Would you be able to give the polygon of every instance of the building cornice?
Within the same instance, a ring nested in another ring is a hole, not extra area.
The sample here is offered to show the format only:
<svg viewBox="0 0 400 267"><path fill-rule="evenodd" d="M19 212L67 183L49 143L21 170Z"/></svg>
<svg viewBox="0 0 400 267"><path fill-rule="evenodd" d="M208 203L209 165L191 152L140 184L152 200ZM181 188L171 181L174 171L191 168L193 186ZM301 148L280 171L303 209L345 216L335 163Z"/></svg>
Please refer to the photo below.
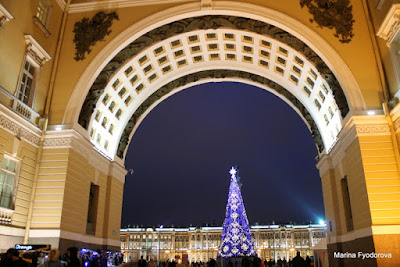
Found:
<svg viewBox="0 0 400 267"><path fill-rule="evenodd" d="M400 4L393 4L382 23L377 33L377 36L385 40L388 47L390 47L391 44L399 31L400 27Z"/></svg>
<svg viewBox="0 0 400 267"><path fill-rule="evenodd" d="M15 18L13 16L1 3L0 5L0 30L2 27L3 23L11 20Z"/></svg>
<svg viewBox="0 0 400 267"><path fill-rule="evenodd" d="M0 128L1 128L10 133L18 138L31 144L36 147L39 147L41 133L40 129L29 122L4 106L0 103Z"/></svg>
<svg viewBox="0 0 400 267"><path fill-rule="evenodd" d="M339 134L338 139L335 145L328 154L323 156L316 165L320 172L321 176L325 174L328 170L334 168L343 160L346 151L353 142L360 136L375 136L390 135L390 129L387 121L384 115L376 115L374 116L352 116L347 122Z"/></svg>
<svg viewBox="0 0 400 267"><path fill-rule="evenodd" d="M76 13L92 11L108 9L124 8L128 7L143 6L147 6L163 4L182 3L195 2L199 2L199 0L105 0L101 1L94 1L90 2L82 3L71 4L68 13ZM57 2L62 1L63 0L57 0ZM211 2L210 0L205 2ZM64 7L65 9L65 2Z"/></svg>
<svg viewBox="0 0 400 267"><path fill-rule="evenodd" d="M25 41L27 45L27 53L31 56L33 60L35 60L37 64L38 64L41 68L43 64L51 59L51 57L45 50L31 35L25 35Z"/></svg>
<svg viewBox="0 0 400 267"><path fill-rule="evenodd" d="M78 132L73 129L66 129L68 130L56 131L47 131L46 134L43 147L44 149L67 148L71 149L87 159L90 165L101 172L105 174L109 174L110 164L110 160L103 155L96 151L91 143Z"/></svg>

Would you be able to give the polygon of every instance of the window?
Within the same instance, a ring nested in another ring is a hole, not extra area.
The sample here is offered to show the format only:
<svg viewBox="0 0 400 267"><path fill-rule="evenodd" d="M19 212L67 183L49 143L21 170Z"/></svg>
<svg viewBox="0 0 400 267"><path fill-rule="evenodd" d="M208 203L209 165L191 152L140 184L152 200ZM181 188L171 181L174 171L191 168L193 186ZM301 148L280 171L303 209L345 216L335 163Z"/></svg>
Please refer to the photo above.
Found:
<svg viewBox="0 0 400 267"><path fill-rule="evenodd" d="M390 56L392 61L394 82L398 83L397 84L397 90L400 83L400 57L399 59L400 51L400 26L398 22L398 15L397 15L400 10L400 4L396 3L397 4L392 4L380 26L379 30L377 31L377 35L385 41L387 46L389 49ZM395 96L398 97L398 91Z"/></svg>
<svg viewBox="0 0 400 267"><path fill-rule="evenodd" d="M37 82L40 74L40 70L43 64L47 61L51 59L50 55L44 50L34 38L30 35L25 35L25 40L27 47L25 59L23 63L18 85L16 93L16 98L28 106L32 108L35 91L37 86Z"/></svg>
<svg viewBox="0 0 400 267"><path fill-rule="evenodd" d="M5 156L2 162L0 174L0 207L10 209L14 209L14 194L16 182L16 176L17 178L16 170L17 162L14 160Z"/></svg>
<svg viewBox="0 0 400 267"><path fill-rule="evenodd" d="M47 22L49 15L50 10L50 6L48 2L45 0L39 0L39 2L36 15L37 19L41 22L42 25L46 27L47 26Z"/></svg>
<svg viewBox="0 0 400 267"><path fill-rule="evenodd" d="M94 235L96 230L96 224L97 210L99 194L99 186L95 185L96 184L91 183L90 188L88 206L87 221L86 234Z"/></svg>
<svg viewBox="0 0 400 267"><path fill-rule="evenodd" d="M21 79L17 96L17 98L27 105L31 106L30 100L34 97L30 97L33 92L34 81L35 75L36 70L32 63L27 60L26 59L24 66L22 70L22 75Z"/></svg>
<svg viewBox="0 0 400 267"><path fill-rule="evenodd" d="M341 185L343 201L345 211L345 215L347 231L351 231L354 229L353 222L352 212L350 198L348 184L347 176L345 176L345 177L341 179Z"/></svg>

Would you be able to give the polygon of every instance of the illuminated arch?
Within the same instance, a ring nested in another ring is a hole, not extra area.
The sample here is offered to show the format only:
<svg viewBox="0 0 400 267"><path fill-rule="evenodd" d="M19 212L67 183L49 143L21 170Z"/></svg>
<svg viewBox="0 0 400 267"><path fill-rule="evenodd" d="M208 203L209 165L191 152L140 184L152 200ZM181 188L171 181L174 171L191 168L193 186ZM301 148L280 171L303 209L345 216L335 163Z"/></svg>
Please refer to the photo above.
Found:
<svg viewBox="0 0 400 267"><path fill-rule="evenodd" d="M258 15L253 15L261 9L251 5L252 14L246 17L208 16L203 17L207 21L219 20L219 25L211 24L204 28L183 31L179 34L173 34L163 41L148 40L142 31L125 40L114 53L114 63L120 58L124 62L104 66L102 73L98 68L96 79L88 94L92 94L92 99L87 97L80 115L80 124L88 130L90 138L100 151L113 158L117 151L119 157L124 156L122 146L128 142L127 136L131 136L134 125L128 125L128 133L126 125L134 119L137 123L137 112L145 113L143 105L158 89L187 77L195 77L196 73L204 73L213 70L236 70L259 80L268 77L263 86L275 91L273 87L286 88L295 99L286 99L295 105L306 107L312 118L310 119L304 111L298 111L305 119L312 131L317 127L321 133L322 143L328 148L333 144L337 135L341 128L343 118L349 111L362 110L365 106L353 77L349 71L343 74L345 84L352 85L352 89L344 92L334 74L320 57L307 45L289 33L272 25L273 34L282 35L281 39L271 37L271 33L267 34L262 30L251 32L248 28L238 29L237 22L259 23L256 27L263 27L267 25ZM282 42L287 36L305 48L301 52L294 49L292 44ZM131 58L127 59L125 53L136 44L131 39L141 46ZM340 57L328 46L328 51L334 54L330 62L334 62L334 68L341 61ZM278 18L282 19L282 14L275 11L267 10L269 20ZM221 14L234 7L229 3L230 7L224 7L224 11L212 11ZM319 38L307 28L310 39ZM156 23L149 32L154 32L161 23ZM283 16L287 24L296 22ZM320 46L324 48L327 44L319 39ZM339 112L337 98L341 98L339 105L343 114ZM229 25L230 20L236 20L234 26ZM273 25L285 26L278 21ZM296 28L306 27L297 23ZM108 68L112 72L103 72ZM87 71L82 78L91 72ZM244 8L242 4L236 8ZM282 94L281 98L289 98ZM318 133L314 133L314 137L318 137ZM346 69L342 64L341 70ZM188 9L192 5L185 5ZM350 101L346 101L345 94ZM191 22L187 19L182 22ZM105 50L110 48L110 44Z"/></svg>

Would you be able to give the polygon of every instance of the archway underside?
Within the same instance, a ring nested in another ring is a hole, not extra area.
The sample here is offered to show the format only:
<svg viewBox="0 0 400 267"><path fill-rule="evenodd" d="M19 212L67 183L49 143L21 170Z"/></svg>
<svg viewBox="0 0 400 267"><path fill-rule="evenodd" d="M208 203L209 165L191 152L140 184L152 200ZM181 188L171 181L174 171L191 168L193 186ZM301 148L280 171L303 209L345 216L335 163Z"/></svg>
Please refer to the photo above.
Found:
<svg viewBox="0 0 400 267"><path fill-rule="evenodd" d="M249 80L267 87L293 104L307 122L320 152L332 145L342 126L342 119L350 111L343 91L333 73L315 52L300 40L292 35L272 25L246 18L223 16L203 16L178 21L160 27L151 31L137 39L121 51L107 64L90 89L80 114L79 123L89 131L89 137L99 150L112 158L116 155L122 158L132 132L140 116L144 114L148 108L165 95L177 88L200 79L211 78L236 77Z"/></svg>
<svg viewBox="0 0 400 267"><path fill-rule="evenodd" d="M183 87L203 80L212 79L221 79L238 78L245 81L247 80L263 86L267 86L272 92L289 101L290 101L307 122L309 128L320 152L324 149L324 146L321 135L311 115L301 102L287 90L278 84L264 77L244 71L215 69L217 70L212 70L202 71L183 76L163 86L146 99L136 110L127 123L123 131L121 139L118 145L117 154L118 157L123 158L125 150L129 143L132 132L140 121L147 111L157 105L162 98L171 94Z"/></svg>

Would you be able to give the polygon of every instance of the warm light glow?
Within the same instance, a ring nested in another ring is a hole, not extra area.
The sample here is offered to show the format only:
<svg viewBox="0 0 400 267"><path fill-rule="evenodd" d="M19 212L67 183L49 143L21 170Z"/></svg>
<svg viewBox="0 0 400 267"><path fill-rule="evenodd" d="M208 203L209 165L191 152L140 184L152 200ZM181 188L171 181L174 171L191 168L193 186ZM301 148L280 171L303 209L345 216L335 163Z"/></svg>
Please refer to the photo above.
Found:
<svg viewBox="0 0 400 267"><path fill-rule="evenodd" d="M325 221L321 219L319 221L319 225L325 225Z"/></svg>
<svg viewBox="0 0 400 267"><path fill-rule="evenodd" d="M373 111L368 111L367 114L368 115L373 116L371 115L375 115L375 112Z"/></svg>
<svg viewBox="0 0 400 267"><path fill-rule="evenodd" d="M55 128L56 131L61 131L62 129L62 127L60 126L58 126L56 127Z"/></svg>
<svg viewBox="0 0 400 267"><path fill-rule="evenodd" d="M230 174L234 176L234 174L235 176L237 172L235 168L233 166L230 171Z"/></svg>

